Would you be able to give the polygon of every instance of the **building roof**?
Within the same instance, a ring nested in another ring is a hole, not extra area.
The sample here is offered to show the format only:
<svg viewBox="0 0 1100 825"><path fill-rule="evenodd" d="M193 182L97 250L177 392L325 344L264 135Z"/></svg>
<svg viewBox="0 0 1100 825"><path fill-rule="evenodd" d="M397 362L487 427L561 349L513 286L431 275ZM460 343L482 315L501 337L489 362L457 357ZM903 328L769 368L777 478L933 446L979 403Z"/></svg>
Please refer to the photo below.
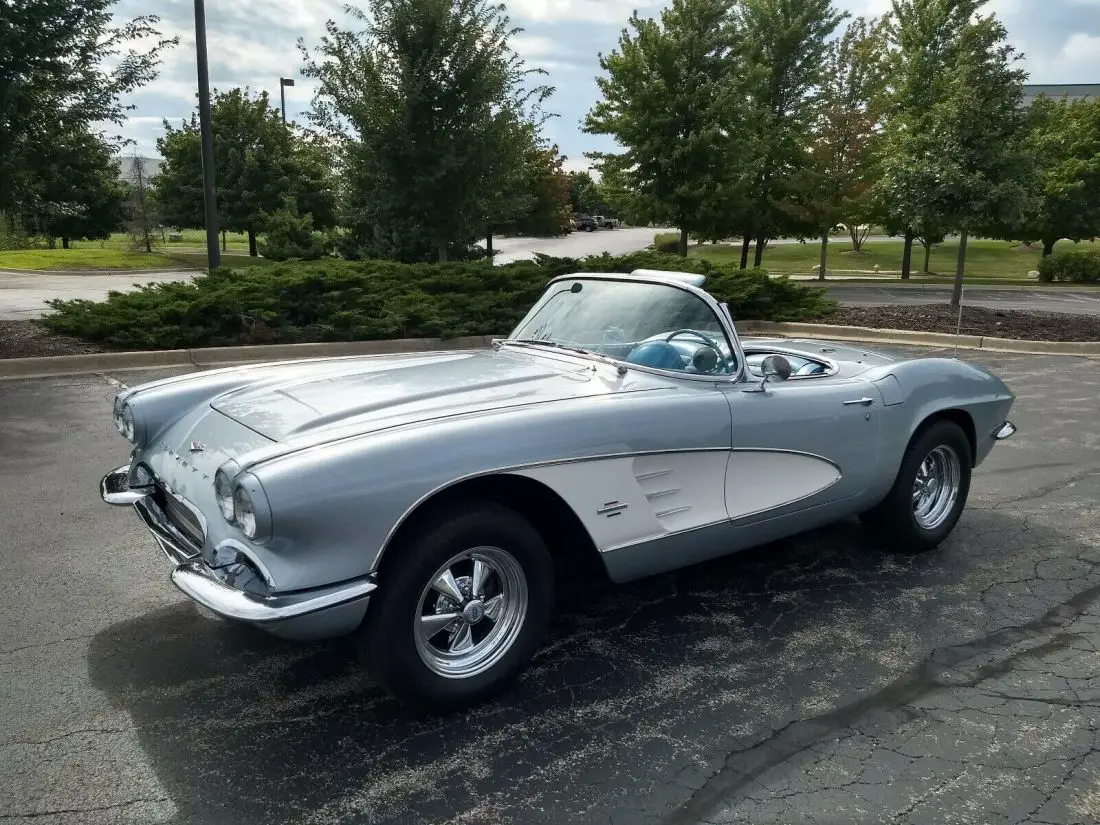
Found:
<svg viewBox="0 0 1100 825"><path fill-rule="evenodd" d="M1067 97L1071 100L1080 100L1100 98L1100 83L1096 84L1032 84L1024 85L1023 105L1028 106L1041 96L1056 100Z"/></svg>

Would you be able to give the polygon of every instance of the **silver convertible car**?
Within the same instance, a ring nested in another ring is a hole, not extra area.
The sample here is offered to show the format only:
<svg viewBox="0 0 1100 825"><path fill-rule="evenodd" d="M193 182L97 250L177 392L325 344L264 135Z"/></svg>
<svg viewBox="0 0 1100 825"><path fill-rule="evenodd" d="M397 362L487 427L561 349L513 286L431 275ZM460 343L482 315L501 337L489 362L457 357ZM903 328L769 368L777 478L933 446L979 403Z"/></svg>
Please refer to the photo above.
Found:
<svg viewBox="0 0 1100 825"><path fill-rule="evenodd" d="M729 309L704 291L702 275L641 270L626 274L577 274L555 278L511 335L485 350L316 359L220 369L161 380L121 391L114 404L115 424L133 446L129 463L102 478L103 500L133 507L174 565L170 578L189 598L223 618L252 623L286 638L317 639L352 633L371 675L394 695L411 704L438 710L477 702L500 690L523 669L538 648L552 616L556 560L594 559L616 583L667 571L854 516L881 534L887 549L911 553L935 548L954 529L967 498L972 470L1016 428L1006 419L1016 396L986 369L946 357L906 358L823 341L739 339Z"/></svg>

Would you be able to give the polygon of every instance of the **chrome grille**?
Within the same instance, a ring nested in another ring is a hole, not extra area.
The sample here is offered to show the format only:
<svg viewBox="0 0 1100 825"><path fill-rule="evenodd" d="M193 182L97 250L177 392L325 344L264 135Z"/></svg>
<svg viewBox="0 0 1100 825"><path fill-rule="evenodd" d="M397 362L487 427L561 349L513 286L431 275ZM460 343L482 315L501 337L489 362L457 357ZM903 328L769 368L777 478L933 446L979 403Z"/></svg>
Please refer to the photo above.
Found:
<svg viewBox="0 0 1100 825"><path fill-rule="evenodd" d="M161 483L157 481L155 500L165 514L170 524L185 538L197 548L201 549L204 543L204 531L201 523L195 514L165 489Z"/></svg>

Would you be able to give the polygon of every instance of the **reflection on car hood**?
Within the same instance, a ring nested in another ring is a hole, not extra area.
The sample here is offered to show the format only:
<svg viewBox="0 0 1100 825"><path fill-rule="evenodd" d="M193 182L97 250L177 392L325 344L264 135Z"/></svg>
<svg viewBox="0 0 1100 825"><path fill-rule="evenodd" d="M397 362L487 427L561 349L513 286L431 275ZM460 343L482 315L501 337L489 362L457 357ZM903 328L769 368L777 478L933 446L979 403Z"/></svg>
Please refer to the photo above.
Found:
<svg viewBox="0 0 1100 825"><path fill-rule="evenodd" d="M619 377L612 368L569 357L547 357L507 351L440 353L421 356L372 357L293 363L265 369L258 383L230 391L213 400L212 408L272 440L283 441L337 427L367 432L449 416L619 392L660 389L669 385L664 380L634 373Z"/></svg>

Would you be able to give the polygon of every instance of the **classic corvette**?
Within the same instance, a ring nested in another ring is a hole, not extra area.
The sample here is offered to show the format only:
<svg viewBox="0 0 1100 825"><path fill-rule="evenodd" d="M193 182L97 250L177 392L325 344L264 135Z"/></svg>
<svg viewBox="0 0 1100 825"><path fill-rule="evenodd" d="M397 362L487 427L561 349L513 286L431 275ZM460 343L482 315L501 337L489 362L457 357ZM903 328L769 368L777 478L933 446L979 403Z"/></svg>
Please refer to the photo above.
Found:
<svg viewBox="0 0 1100 825"><path fill-rule="evenodd" d="M556 278L509 337L484 350L316 359L228 368L153 381L118 393L113 411L117 429L134 445L128 463L103 477L100 495L110 504L132 506L173 564L171 579L188 597L219 616L257 625L286 638L317 639L352 633L370 672L390 693L411 704L439 709L477 702L504 688L535 654L552 616L556 560L584 557L618 583L712 558L856 515L880 535L887 549L913 553L937 547L955 527L967 499L973 469L1016 428L1006 419L1015 396L995 374L954 358L892 356L855 346L812 340L739 339L729 309L704 291L702 275L639 270L628 274L577 274Z"/></svg>

